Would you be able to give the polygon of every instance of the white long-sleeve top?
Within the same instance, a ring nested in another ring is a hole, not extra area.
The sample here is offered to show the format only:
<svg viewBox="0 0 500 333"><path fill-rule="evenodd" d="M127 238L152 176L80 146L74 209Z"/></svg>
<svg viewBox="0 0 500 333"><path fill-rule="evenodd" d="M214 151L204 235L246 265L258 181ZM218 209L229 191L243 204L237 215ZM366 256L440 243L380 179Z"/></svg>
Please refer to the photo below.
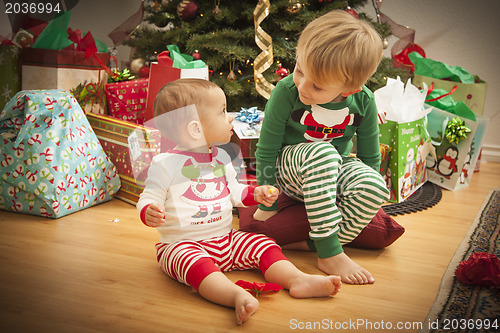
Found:
<svg viewBox="0 0 500 333"><path fill-rule="evenodd" d="M237 174L231 162L229 155L222 149L213 147L211 153L199 153L177 150L173 150L155 156L149 169L144 189L137 204L137 208L144 223L147 206L154 203L164 207L166 224L156 228L160 234L160 242L169 243L181 240L201 240L223 235L230 231L232 222L232 206L247 206L256 204L253 194L255 187L238 183Z"/></svg>

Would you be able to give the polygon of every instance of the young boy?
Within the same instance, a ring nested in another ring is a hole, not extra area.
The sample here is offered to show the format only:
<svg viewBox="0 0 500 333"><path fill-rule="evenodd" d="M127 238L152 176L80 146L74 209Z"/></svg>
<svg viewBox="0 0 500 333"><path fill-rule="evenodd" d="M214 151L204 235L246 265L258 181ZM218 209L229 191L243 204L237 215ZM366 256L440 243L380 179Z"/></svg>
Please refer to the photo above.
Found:
<svg viewBox="0 0 500 333"><path fill-rule="evenodd" d="M296 65L293 74L279 81L272 93L265 109L265 115L256 151L258 184L277 185L289 196L304 202L311 230L309 240L289 245L288 248L317 250L319 269L326 273L341 276L343 282L354 284L374 283L374 278L370 273L350 259L343 251L342 245L351 242L371 220L388 196L388 191L378 171L380 163L379 136L376 107L372 93L363 85L376 70L382 56L382 43L380 37L368 23L357 19L343 11L332 11L311 22L300 35L296 51ZM261 204L254 215L255 219L264 221L276 214L277 202L270 207ZM357 158L349 157L353 144L352 138L357 135ZM290 221L290 228L294 228L294 221Z"/></svg>
<svg viewBox="0 0 500 333"><path fill-rule="evenodd" d="M194 288L203 298L218 304L234 308L238 325L244 322L258 309L258 301L245 290L231 282L222 272L226 271L259 268L267 280L288 289L291 296L299 298L332 296L338 292L341 284L339 276L308 275L300 271L288 261L275 241L265 236L231 230L233 205L251 205L260 203L270 207L277 198L277 191L271 186L249 186L237 183L236 174L228 154L214 146L228 143L233 132L232 119L226 112L226 99L223 91L216 84L200 79L182 79L167 84L159 91L154 104L155 125L178 145L173 150L155 156L149 169L145 188L137 205L141 219L147 226L156 227L160 235L160 242L156 245L158 262L165 273L171 277Z"/></svg>

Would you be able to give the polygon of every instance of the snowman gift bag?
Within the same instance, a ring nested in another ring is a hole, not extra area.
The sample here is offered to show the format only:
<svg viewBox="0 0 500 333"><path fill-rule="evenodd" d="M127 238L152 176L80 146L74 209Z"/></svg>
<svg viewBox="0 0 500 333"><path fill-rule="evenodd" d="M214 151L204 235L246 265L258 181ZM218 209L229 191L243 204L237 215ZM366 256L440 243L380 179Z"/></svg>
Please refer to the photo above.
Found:
<svg viewBox="0 0 500 333"><path fill-rule="evenodd" d="M487 126L487 118L473 113L465 103L461 101L455 103L452 96L447 95L445 90L435 89L429 96L428 104L433 106L432 110L428 117L428 129L436 154L435 158L428 155L426 160L428 180L448 190L454 190L468 186L474 172L474 166L479 156L481 145ZM437 98L431 98L435 95L442 95Z"/></svg>
<svg viewBox="0 0 500 333"><path fill-rule="evenodd" d="M120 187L120 181L115 167L104 152L86 117L76 99L64 90L25 90L16 94L7 104L0 114L0 209L53 218L58 218L94 205L110 200Z"/></svg>
<svg viewBox="0 0 500 333"><path fill-rule="evenodd" d="M426 116L430 111L430 107L425 105L427 87L422 91L412 85L410 79L405 86L398 76L397 80L389 78L386 86L379 89L374 93L379 115L381 162L380 172L385 180L390 193L389 202L402 202L424 184L427 179L427 174L425 166L426 156L433 150L426 127Z"/></svg>

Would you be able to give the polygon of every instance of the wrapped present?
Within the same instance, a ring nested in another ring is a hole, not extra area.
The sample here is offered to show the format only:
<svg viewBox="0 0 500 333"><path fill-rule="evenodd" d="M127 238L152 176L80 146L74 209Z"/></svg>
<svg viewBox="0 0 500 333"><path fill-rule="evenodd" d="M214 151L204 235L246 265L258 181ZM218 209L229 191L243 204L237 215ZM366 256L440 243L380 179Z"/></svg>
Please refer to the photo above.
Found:
<svg viewBox="0 0 500 333"><path fill-rule="evenodd" d="M161 140L161 135L158 130L145 126L103 115L87 114L88 119L102 145L104 150L115 165L122 185L116 196L119 199L135 205L144 188L144 182L147 176L147 170L153 157L160 152Z"/></svg>
<svg viewBox="0 0 500 333"><path fill-rule="evenodd" d="M158 56L158 62L151 63L149 73L149 81L146 105L146 111L145 120L149 120L153 118L153 111L154 101L158 92L166 83L182 78L199 78L209 80L209 73L207 65L202 60L193 60L192 56L181 54L175 45L167 45L168 51L161 52Z"/></svg>
<svg viewBox="0 0 500 333"><path fill-rule="evenodd" d="M113 164L105 154L76 99L64 90L39 90L37 91L21 91L12 98L0 114L0 208L35 215L57 218L109 200L113 197L120 187L120 180Z"/></svg>
<svg viewBox="0 0 500 333"><path fill-rule="evenodd" d="M0 77L0 111L14 95L21 90L21 72L20 61L21 49L15 45L0 45L0 71L2 74Z"/></svg>
<svg viewBox="0 0 500 333"><path fill-rule="evenodd" d="M398 77L397 81L389 78L386 86L375 91L375 100L379 113L384 114L378 118L383 122L379 124L380 134L381 166L380 173L386 181L387 186L390 191L390 202L402 202L424 184L427 179L425 161L431 147L430 138L426 130L426 116L432 108L424 106L427 91L422 92L408 81L405 87L403 82Z"/></svg>
<svg viewBox="0 0 500 333"><path fill-rule="evenodd" d="M446 189L455 190L469 185L473 174L474 166L478 160L482 143L487 127L488 119L475 113L462 101L456 102L445 90L435 89L429 96L429 102L433 107L431 112L428 116L428 130L435 148L436 157L428 156L426 161L428 180Z"/></svg>
<svg viewBox="0 0 500 333"><path fill-rule="evenodd" d="M106 107L106 98L104 92L104 85L107 79L107 75L114 75L108 67L109 61L109 55L105 44L93 38L90 32L82 36L80 31L67 28L71 12L66 12L50 21L37 38L32 48L24 48L22 54L22 90L47 89L61 89L71 92L86 112L105 113Z"/></svg>
<svg viewBox="0 0 500 333"><path fill-rule="evenodd" d="M143 124L144 122L146 101L148 89L148 79L146 78L121 82L109 83L105 85L109 114L116 118L133 122L139 124Z"/></svg>

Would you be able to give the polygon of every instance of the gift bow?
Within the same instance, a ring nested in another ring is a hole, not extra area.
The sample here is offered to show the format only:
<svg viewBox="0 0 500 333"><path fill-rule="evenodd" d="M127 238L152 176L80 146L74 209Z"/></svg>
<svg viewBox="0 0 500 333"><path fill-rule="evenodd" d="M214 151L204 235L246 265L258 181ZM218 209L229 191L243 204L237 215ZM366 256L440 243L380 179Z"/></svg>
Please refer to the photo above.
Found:
<svg viewBox="0 0 500 333"><path fill-rule="evenodd" d="M263 115L262 116L262 111L257 109L257 107L243 108L242 106L240 112L238 112L235 118L236 119L240 121L245 122L249 124L256 124L262 121Z"/></svg>
<svg viewBox="0 0 500 333"><path fill-rule="evenodd" d="M471 129L465 126L465 121L461 119L462 118L458 117L450 119L448 122L444 133L449 142L451 143L455 142L457 145L463 140L467 139L467 134L471 132Z"/></svg>

